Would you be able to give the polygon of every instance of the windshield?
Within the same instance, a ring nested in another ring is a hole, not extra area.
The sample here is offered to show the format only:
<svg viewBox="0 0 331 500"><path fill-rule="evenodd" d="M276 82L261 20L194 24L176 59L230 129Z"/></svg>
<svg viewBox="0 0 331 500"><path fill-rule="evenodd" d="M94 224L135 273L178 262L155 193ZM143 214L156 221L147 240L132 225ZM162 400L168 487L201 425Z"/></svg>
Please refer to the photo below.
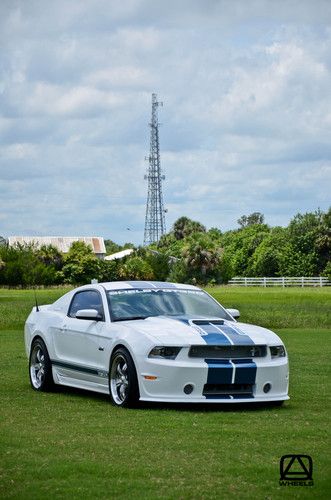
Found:
<svg viewBox="0 0 331 500"><path fill-rule="evenodd" d="M207 294L200 290L172 289L131 289L129 290L112 290L107 292L108 302L111 316L113 321L117 321L135 319L144 319L151 316L188 316L197 318L206 317L220 318L231 320L231 318L222 306L217 303Z"/></svg>

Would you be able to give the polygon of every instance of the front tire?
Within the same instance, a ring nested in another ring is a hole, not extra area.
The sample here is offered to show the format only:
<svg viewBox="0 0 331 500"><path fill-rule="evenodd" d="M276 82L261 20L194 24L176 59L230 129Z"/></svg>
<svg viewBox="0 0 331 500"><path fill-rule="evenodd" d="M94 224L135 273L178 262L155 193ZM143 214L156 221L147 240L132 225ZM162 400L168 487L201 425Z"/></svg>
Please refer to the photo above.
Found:
<svg viewBox="0 0 331 500"><path fill-rule="evenodd" d="M132 407L136 406L139 399L139 390L137 376L135 366L131 356L127 350L123 348L118 348L113 353L110 361L109 384L109 388L112 404L119 407Z"/></svg>
<svg viewBox="0 0 331 500"><path fill-rule="evenodd" d="M45 344L42 339L37 339L33 341L31 348L29 362L29 370L30 382L33 389L37 391L47 391L51 390L54 384L52 373L52 368L51 363L47 349Z"/></svg>

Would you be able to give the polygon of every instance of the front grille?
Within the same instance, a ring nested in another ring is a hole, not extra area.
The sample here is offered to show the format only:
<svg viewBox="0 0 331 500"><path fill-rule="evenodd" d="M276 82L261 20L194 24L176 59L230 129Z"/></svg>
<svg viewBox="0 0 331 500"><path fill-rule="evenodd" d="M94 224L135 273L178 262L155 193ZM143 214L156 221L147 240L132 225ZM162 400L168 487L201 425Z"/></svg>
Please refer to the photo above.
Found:
<svg viewBox="0 0 331 500"><path fill-rule="evenodd" d="M253 396L253 384L204 384L203 395L206 396L230 396L228 395L234 396L238 395Z"/></svg>
<svg viewBox="0 0 331 500"><path fill-rule="evenodd" d="M189 357L197 358L212 359L235 359L248 358L265 357L267 354L267 345L227 345L223 346L215 345L195 345L190 347L189 353Z"/></svg>

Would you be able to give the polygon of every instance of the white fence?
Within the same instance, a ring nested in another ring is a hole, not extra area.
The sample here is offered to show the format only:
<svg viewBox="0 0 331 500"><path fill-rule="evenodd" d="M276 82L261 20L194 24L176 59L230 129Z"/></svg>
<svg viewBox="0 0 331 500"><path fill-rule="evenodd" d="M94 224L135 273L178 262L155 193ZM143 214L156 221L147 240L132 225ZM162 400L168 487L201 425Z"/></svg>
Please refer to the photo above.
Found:
<svg viewBox="0 0 331 500"><path fill-rule="evenodd" d="M316 287L331 286L331 282L325 277L261 277L257 278L245 277L235 277L228 282L229 285L242 286L248 287L249 286L258 286L267 287L276 286L287 287L291 286L300 287Z"/></svg>

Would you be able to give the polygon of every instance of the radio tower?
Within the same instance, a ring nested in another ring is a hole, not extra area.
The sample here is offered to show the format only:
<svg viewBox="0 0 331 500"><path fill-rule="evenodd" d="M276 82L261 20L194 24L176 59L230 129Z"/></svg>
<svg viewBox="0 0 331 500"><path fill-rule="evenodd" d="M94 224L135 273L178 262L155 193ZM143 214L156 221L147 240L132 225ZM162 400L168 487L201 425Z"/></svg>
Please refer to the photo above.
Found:
<svg viewBox="0 0 331 500"><path fill-rule="evenodd" d="M159 150L158 115L157 110L158 106L163 106L163 103L157 101L157 96L154 92L152 95L152 117L150 125L151 129L150 144L150 154L148 158L149 162L148 173L145 177L148 181L148 189L145 220L144 241L144 245L148 245L155 242L159 241L160 237L166 232L165 221L165 212L163 204L162 183L166 176L161 175L160 154Z"/></svg>

